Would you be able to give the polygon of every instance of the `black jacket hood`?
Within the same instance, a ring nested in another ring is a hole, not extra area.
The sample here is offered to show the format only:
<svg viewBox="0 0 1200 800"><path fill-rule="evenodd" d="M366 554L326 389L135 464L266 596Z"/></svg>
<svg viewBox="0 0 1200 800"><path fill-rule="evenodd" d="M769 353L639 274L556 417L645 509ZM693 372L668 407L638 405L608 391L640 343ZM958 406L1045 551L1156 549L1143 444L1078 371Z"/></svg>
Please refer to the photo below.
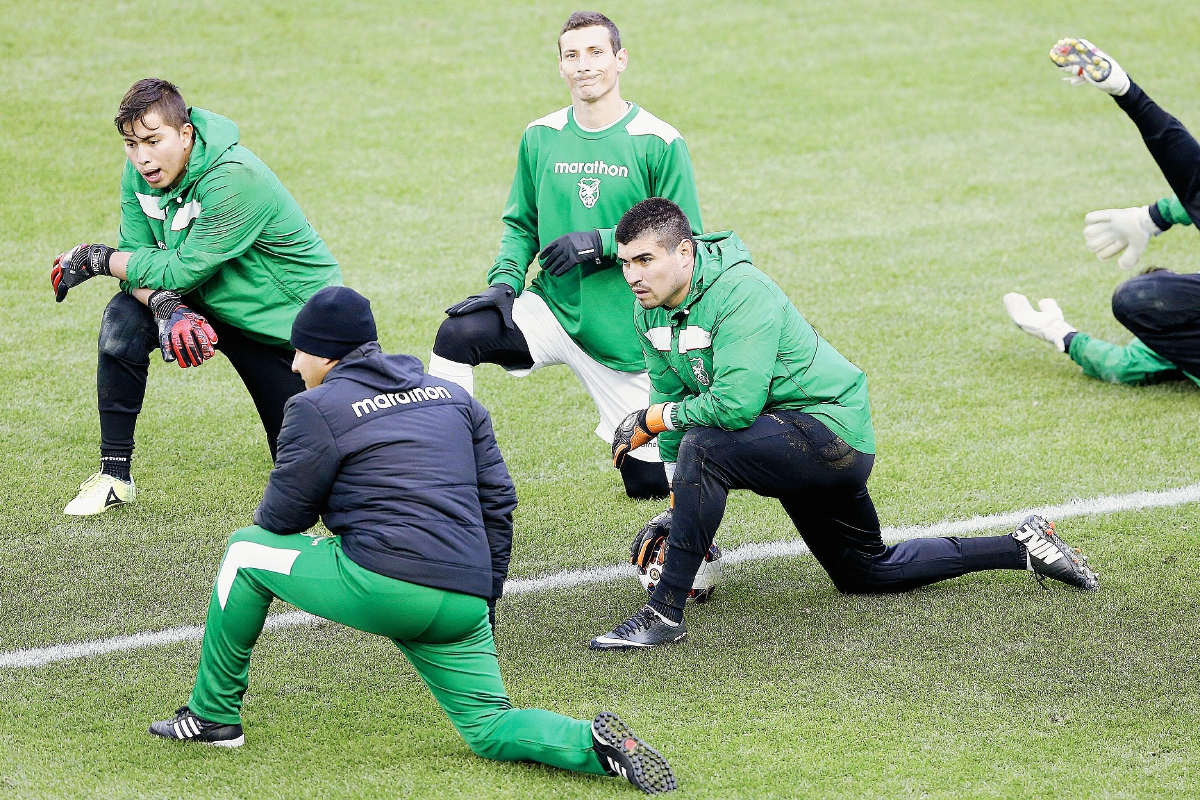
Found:
<svg viewBox="0 0 1200 800"><path fill-rule="evenodd" d="M414 356L403 354L385 354L378 343L373 341L365 344L347 354L325 377L324 383L344 378L352 380L377 390L406 390L418 387L422 384L424 373L422 362Z"/></svg>

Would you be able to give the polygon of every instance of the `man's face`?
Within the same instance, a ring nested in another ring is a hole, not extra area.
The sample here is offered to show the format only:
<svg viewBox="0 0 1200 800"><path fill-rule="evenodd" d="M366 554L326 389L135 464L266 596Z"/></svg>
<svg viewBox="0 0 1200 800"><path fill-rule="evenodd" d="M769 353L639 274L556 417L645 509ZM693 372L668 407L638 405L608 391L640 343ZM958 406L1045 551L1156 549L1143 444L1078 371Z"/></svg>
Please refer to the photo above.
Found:
<svg viewBox="0 0 1200 800"><path fill-rule="evenodd" d="M614 54L608 30L602 26L591 26L568 31L560 37L560 73L567 83L573 99L594 102L607 94L617 85L619 73L625 69L629 56L624 48Z"/></svg>
<svg viewBox="0 0 1200 800"><path fill-rule="evenodd" d="M140 120L136 120L122 132L128 159L147 182L155 189L168 189L174 187L184 175L192 147L194 132L192 124L185 124L182 129L176 129L164 123L157 112L152 111Z"/></svg>
<svg viewBox="0 0 1200 800"><path fill-rule="evenodd" d="M301 375L307 389L311 389L321 385L328 372L337 364L338 360L321 357L297 350L294 357L292 367L293 372Z"/></svg>
<svg viewBox="0 0 1200 800"><path fill-rule="evenodd" d="M677 308L688 295L693 274L694 256L691 242L684 238L673 251L669 251L651 236L636 239L626 244L617 243L617 255L622 265L623 275L642 307L648 309L660 307Z"/></svg>

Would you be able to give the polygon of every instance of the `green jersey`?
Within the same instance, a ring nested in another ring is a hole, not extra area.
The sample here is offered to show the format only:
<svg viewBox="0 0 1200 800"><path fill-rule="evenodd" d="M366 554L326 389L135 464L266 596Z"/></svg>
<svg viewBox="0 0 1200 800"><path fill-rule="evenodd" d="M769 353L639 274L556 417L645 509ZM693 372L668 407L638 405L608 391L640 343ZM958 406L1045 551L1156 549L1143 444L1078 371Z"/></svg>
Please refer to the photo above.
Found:
<svg viewBox="0 0 1200 800"><path fill-rule="evenodd" d="M196 137L183 180L168 191L152 188L128 161L121 182L122 207L118 250L132 252L122 289L169 289L195 297L207 313L264 343L288 346L293 319L309 297L325 286L342 284L340 268L323 241L272 171L240 143L238 127L225 117L195 107L188 110Z"/></svg>
<svg viewBox="0 0 1200 800"><path fill-rule="evenodd" d="M1179 224L1187 226L1192 224L1192 220L1176 195L1170 196L1172 197L1159 199L1155 205L1158 212L1164 221L1170 225Z"/></svg>
<svg viewBox="0 0 1200 800"><path fill-rule="evenodd" d="M605 129L590 132L577 124L570 106L530 123L521 139L515 176L503 218L505 227L495 264L488 273L488 284L506 283L518 293L524 291L528 269L538 252L556 238L570 232L614 228L626 211L640 201L655 196L671 199L683 209L696 233L702 232L699 204L689 153L679 131L632 103L624 117ZM529 288L545 301L565 331L589 356L614 369L627 372L646 370L639 339L631 323L629 308L634 299L615 258L615 243L610 229L604 237L605 256L602 264L577 265L558 278L539 272Z"/></svg>
<svg viewBox="0 0 1200 800"><path fill-rule="evenodd" d="M652 386L651 403L672 402L667 418L673 429L658 435L662 460L674 462L684 430L698 425L736 431L748 427L762 414L774 410L797 409L817 417L845 442L860 452L874 454L875 444L865 374L823 339L803 317L778 285L752 265L750 252L736 234L722 231L697 237L697 257L690 290L680 307L644 309L634 301L634 324L641 338Z"/></svg>
<svg viewBox="0 0 1200 800"><path fill-rule="evenodd" d="M1160 356L1135 337L1127 346L1116 345L1090 336L1084 333L1075 333L1068 350L1068 356L1083 368L1084 374L1109 383L1136 385L1149 384L1178 377L1180 370L1175 364ZM1200 385L1200 378L1183 371L1185 377Z"/></svg>

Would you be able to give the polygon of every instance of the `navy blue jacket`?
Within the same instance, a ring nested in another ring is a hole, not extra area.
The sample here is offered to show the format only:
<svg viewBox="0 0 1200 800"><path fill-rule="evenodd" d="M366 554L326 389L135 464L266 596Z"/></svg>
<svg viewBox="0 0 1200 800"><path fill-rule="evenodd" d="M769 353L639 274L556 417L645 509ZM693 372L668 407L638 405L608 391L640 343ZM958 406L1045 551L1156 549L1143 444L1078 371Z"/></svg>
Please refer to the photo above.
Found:
<svg viewBox="0 0 1200 800"><path fill-rule="evenodd" d="M320 516L331 532L340 535L344 554L365 569L404 581L493 599L501 595L509 564L516 493L495 439L487 411L460 386L426 375L419 360L409 355L385 355L374 341L348 354L328 374L320 386L291 397L286 404L275 464L253 522L277 534L301 533L312 527Z"/></svg>

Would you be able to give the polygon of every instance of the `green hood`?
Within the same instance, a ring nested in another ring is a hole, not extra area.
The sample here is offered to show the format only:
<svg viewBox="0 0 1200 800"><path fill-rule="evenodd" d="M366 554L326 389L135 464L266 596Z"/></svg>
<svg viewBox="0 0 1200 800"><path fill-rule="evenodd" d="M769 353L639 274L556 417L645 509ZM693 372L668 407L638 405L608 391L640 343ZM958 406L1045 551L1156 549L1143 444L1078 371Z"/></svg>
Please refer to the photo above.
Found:
<svg viewBox="0 0 1200 800"><path fill-rule="evenodd" d="M178 185L169 190L154 189L137 173L135 182L141 185L136 189L139 193L159 197L158 208L166 208L168 203L184 193L206 172L220 161L240 140L240 131L233 121L218 114L192 106L189 110L189 117L195 131L195 139L184 176Z"/></svg>
<svg viewBox="0 0 1200 800"><path fill-rule="evenodd" d="M752 257L748 248L736 233L729 231L721 231L695 236L697 263L693 271L692 286L680 307L688 308L700 299L707 290L727 271L740 264L752 265Z"/></svg>

